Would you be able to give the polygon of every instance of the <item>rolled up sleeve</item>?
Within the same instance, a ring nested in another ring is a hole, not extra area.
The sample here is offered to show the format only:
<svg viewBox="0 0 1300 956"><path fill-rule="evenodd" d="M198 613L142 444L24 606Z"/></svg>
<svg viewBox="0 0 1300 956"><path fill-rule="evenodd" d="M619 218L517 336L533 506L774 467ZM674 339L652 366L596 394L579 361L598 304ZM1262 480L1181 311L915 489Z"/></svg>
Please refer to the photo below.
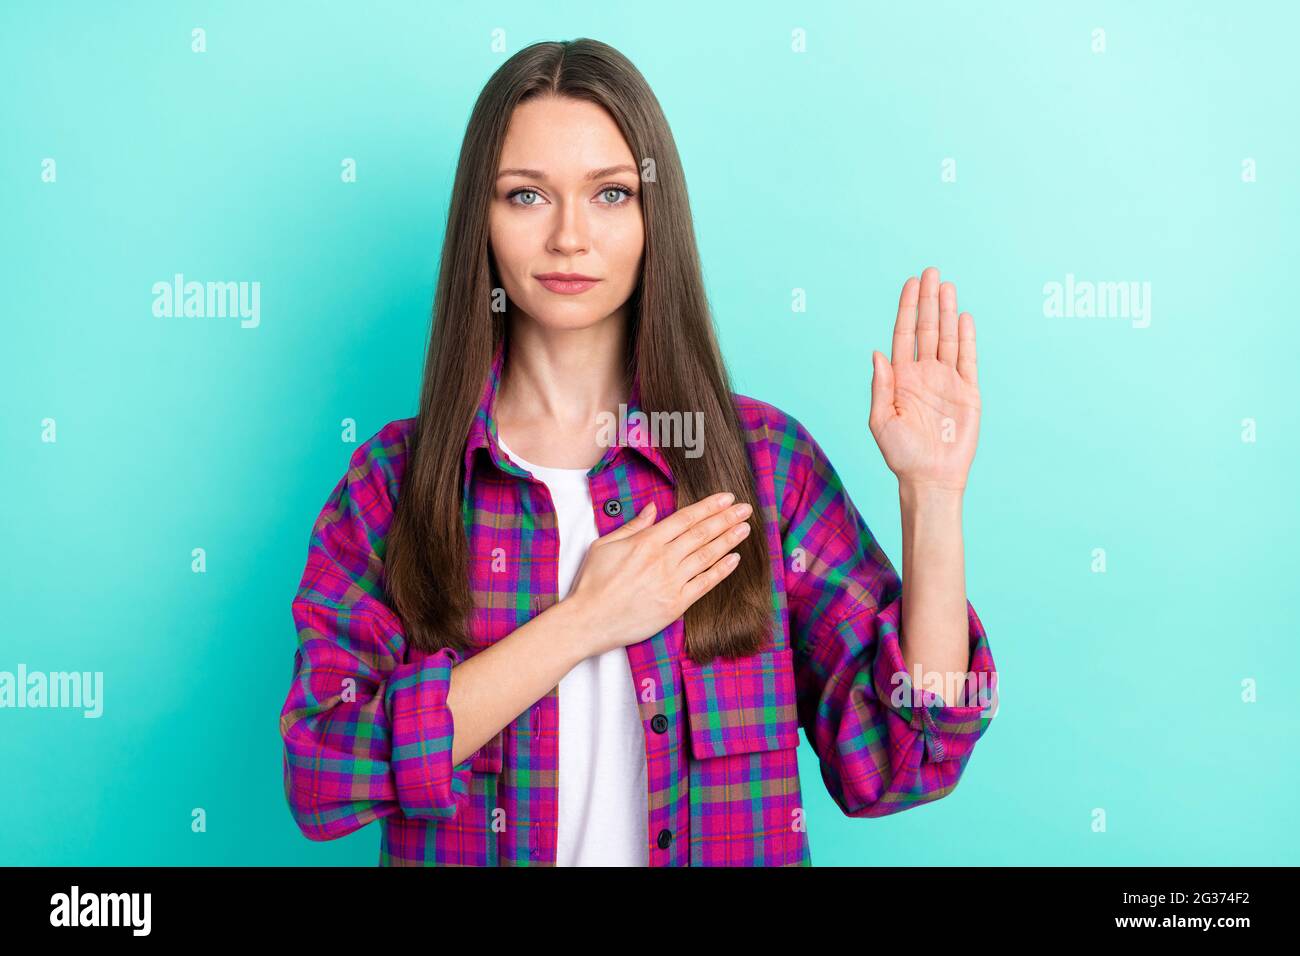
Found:
<svg viewBox="0 0 1300 956"><path fill-rule="evenodd" d="M790 633L794 654L800 723L818 759L826 789L848 817L874 817L896 813L940 798L953 791L978 740L988 728L996 708L996 672L983 626L972 605L967 601L970 660L966 698L952 705L927 689L916 696L900 650L902 581L856 508L826 454L800 422L781 412L776 423L780 506Z"/></svg>
<svg viewBox="0 0 1300 956"><path fill-rule="evenodd" d="M472 756L453 766L451 756L454 724L447 700L451 671L462 657L451 647L426 655L409 650L400 618L384 599L381 582L383 542L393 513L384 480L364 444L354 453L348 473L336 485L313 526L306 567L291 607L298 638L291 685L280 715L285 793L294 821L309 839L326 840L343 836L373 820L399 812L411 817L451 817L469 789Z"/></svg>

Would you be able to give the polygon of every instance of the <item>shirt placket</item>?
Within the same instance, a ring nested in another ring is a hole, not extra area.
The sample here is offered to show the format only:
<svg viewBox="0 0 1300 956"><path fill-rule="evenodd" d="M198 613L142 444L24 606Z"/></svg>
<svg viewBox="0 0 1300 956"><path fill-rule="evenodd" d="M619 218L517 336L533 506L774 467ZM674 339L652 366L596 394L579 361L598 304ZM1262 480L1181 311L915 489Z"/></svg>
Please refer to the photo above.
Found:
<svg viewBox="0 0 1300 956"><path fill-rule="evenodd" d="M658 635L626 647L638 711L641 715L647 765L646 835L649 866L671 866L683 860L687 832L685 824L685 774L682 765L683 730L679 707L670 706L680 682L674 675L676 655L672 649L680 642L680 622L675 622ZM603 536L624 525L653 499L659 520L673 510L674 490L666 483L654 480L639 498L632 494L634 467L625 456L614 467L604 468L590 478L590 487L599 535ZM652 701L642 702L641 691L648 683L655 690ZM666 796L676 793L678 798L670 802Z"/></svg>

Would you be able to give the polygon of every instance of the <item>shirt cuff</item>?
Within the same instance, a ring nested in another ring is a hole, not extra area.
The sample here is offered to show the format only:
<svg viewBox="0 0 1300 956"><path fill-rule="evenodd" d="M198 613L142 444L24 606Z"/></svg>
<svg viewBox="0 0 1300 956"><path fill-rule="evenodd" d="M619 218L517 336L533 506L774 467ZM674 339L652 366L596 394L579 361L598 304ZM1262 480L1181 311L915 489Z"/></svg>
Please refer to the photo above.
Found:
<svg viewBox="0 0 1300 956"><path fill-rule="evenodd" d="M965 684L965 706L947 705L940 694L923 688L915 700L911 677L901 653L901 596L881 610L877 616L877 649L873 667L874 688L878 699L924 736L926 759L931 762L966 759L989 724L996 709L996 673L983 628L971 604L967 600L970 665Z"/></svg>
<svg viewBox="0 0 1300 956"><path fill-rule="evenodd" d="M398 801L404 816L453 818L460 800L469 791L473 754L456 765L450 761L455 724L447 700L451 669L463 659L454 648L443 648L419 660L401 664L392 671L385 689L385 705L391 728L391 763Z"/></svg>

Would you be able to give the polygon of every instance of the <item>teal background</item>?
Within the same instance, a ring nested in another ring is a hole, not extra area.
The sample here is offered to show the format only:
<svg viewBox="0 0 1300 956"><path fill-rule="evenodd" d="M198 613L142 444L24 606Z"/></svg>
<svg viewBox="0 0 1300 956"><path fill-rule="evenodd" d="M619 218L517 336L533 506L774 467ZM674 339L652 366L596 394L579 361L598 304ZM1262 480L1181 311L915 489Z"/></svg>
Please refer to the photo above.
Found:
<svg viewBox="0 0 1300 956"><path fill-rule="evenodd" d="M313 520L356 446L339 440L341 419L356 418L359 441L414 411L443 226L460 138L477 91L508 54L536 40L593 36L621 48L646 75L668 115L684 160L710 296L736 389L796 414L824 446L890 557L902 567L896 485L866 428L871 348L888 349L899 288L908 275L937 264L977 323L985 421L964 509L968 595L985 623L1001 679L1002 708L949 798L887 819L848 820L827 797L808 743L799 744L814 864L1297 864L1296 558L1295 232L1300 206L1294 39L1300 20L1293 4L972 4L202 3L7 3L1 7L0 232L4 620L0 669L104 671L105 716L89 721L73 710L0 710L0 864L376 864L378 824L336 842L311 844L292 823L282 790L279 722L296 642L290 610ZM154 319L151 285L174 275L262 283L260 328L225 319ZM1043 317L1043 283L1077 279L1152 282L1152 321ZM357 158L358 182L340 183L341 158ZM190 52L191 27L207 29L207 53ZM207 573L190 572L191 548L207 548ZM58 444L40 442L44 417L58 419ZM790 52L791 28L807 29L807 53ZM58 183L40 182L42 158L57 159ZM957 160L958 182L940 182L943 158ZM807 290L807 313L790 311L794 287ZM207 832L191 833L192 808L206 810ZM1091 572L1093 548L1106 549L1107 573ZM1256 159L1258 181L1241 182L1243 158ZM1091 52L1093 27L1106 29L1106 53ZM1257 442L1242 442L1242 419L1257 420ZM1241 702L1245 678L1258 682L1258 702ZM1092 832L1093 808L1106 810L1107 832ZM491 51L494 28L505 29L506 53Z"/></svg>

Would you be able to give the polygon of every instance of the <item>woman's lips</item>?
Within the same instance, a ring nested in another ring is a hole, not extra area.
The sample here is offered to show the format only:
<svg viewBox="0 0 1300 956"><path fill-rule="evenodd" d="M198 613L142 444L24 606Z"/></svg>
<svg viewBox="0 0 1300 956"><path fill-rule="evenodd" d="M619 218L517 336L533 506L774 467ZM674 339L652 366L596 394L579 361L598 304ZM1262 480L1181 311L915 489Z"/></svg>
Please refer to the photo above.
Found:
<svg viewBox="0 0 1300 956"><path fill-rule="evenodd" d="M538 277L538 281L549 290L558 294L571 295L584 292L601 280L595 279L563 279L544 277Z"/></svg>

